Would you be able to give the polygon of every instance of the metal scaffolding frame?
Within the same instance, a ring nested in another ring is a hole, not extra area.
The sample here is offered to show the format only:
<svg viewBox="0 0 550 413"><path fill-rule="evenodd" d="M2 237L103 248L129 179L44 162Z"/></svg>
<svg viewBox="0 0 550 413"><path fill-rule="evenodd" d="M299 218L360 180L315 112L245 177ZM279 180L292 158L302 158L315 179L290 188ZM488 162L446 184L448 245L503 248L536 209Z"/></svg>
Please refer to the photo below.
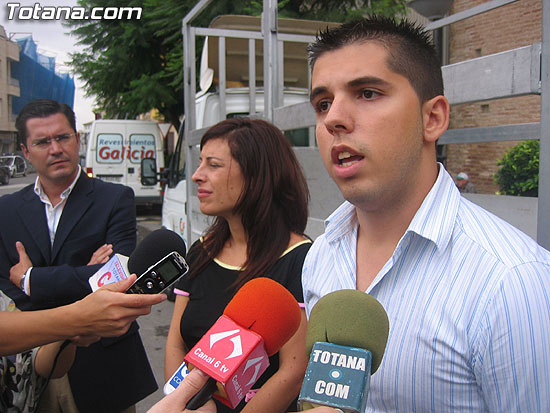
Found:
<svg viewBox="0 0 550 413"><path fill-rule="evenodd" d="M441 144L484 142L512 140L540 139L539 195L538 199L537 242L550 251L550 0L542 0L542 40L527 46L442 67L446 94L451 104L464 103L533 94L541 94L541 114L539 123L532 123L449 130L439 139ZM186 153L186 174L189 178L192 174L191 149L199 142L204 130L195 129L196 122L194 100L196 91L195 82L195 35L219 35L220 89L220 101L225 97L225 37L242 37L251 39L263 39L264 55L264 118L268 119L283 130L315 126L315 113L308 102L290 106L282 106L283 77L282 53L284 41L312 41L312 36L289 36L277 32L277 0L263 0L262 33L244 31L195 28L191 26L192 20L210 4L212 0L201 0L182 21L184 61L184 89ZM472 8L438 20L427 25L426 30L434 30L505 5L518 0L492 0ZM193 211L187 210L187 242L191 241L192 226L190 217ZM256 86L253 81L250 86L251 112L256 112L253 105ZM249 70L252 70L254 55L253 40L251 40ZM192 198L191 185L187 185L187 200ZM222 101L219 109L226 112Z"/></svg>

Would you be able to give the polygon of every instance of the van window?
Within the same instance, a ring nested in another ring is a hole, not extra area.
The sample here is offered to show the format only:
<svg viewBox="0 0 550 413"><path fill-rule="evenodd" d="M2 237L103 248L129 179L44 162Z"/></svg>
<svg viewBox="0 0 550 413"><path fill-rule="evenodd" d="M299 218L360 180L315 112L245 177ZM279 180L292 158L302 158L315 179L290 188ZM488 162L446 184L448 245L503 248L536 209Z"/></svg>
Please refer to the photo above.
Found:
<svg viewBox="0 0 550 413"><path fill-rule="evenodd" d="M300 129L287 130L283 132L285 136L290 142L292 146L306 147L309 146L309 132L308 128L298 128Z"/></svg>
<svg viewBox="0 0 550 413"><path fill-rule="evenodd" d="M141 159L148 158L156 158L156 154L155 139L152 134L130 134L129 155L130 162L138 165L141 161Z"/></svg>
<svg viewBox="0 0 550 413"><path fill-rule="evenodd" d="M97 138L97 142L96 159L98 163L105 163L114 164L121 163L124 157L123 137L119 134L98 134Z"/></svg>
<svg viewBox="0 0 550 413"><path fill-rule="evenodd" d="M297 129L283 131L284 136L290 141L291 146L305 146L305 147L309 146L309 132L308 128L301 128ZM226 115L228 119L244 116L244 117L248 117L250 115L247 113L230 113Z"/></svg>

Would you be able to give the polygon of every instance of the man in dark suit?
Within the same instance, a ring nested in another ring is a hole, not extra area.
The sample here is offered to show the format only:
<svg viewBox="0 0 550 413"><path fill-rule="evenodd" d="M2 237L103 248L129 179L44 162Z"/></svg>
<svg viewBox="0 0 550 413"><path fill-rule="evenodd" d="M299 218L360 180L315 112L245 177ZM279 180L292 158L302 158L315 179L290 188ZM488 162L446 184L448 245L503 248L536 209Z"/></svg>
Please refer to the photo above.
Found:
<svg viewBox="0 0 550 413"><path fill-rule="evenodd" d="M20 309L27 310L55 307L76 301L90 293L88 278L100 268L102 264L86 265L91 262L99 262L92 255L106 244L115 252L130 256L136 244L136 227L134 195L130 188L89 178L81 170L78 153L80 142L76 129L74 114L70 107L50 100L37 100L26 105L15 121L24 155L33 165L38 175L35 185L30 185L18 192L0 198L0 289L14 300ZM103 339L87 348L79 348L73 365L68 375L73 397L80 412L117 412L135 409L134 404L156 390L157 386L138 331L136 322L122 337Z"/></svg>

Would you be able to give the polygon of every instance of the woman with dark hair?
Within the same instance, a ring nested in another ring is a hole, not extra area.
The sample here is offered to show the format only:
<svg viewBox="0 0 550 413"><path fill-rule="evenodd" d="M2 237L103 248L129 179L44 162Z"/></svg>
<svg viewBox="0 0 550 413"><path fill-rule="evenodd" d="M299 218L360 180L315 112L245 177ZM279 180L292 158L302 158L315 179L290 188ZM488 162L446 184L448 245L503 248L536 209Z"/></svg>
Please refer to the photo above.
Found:
<svg viewBox="0 0 550 413"><path fill-rule="evenodd" d="M177 297L166 346L165 363L165 380L169 378L183 361L184 356L216 321L238 289L246 282L255 277L269 277L286 287L295 297L299 303L303 303L301 280L302 264L312 241L303 235L307 221L309 193L304 175L289 143L280 130L268 122L246 118L232 118L214 125L202 136L200 163L192 178L197 185L201 212L216 218L203 237L192 245L187 256L191 272L176 286ZM299 392L307 363L305 348L306 317L302 309L302 321L296 334L270 360L270 366L253 387L257 392L249 392L245 400L234 410L216 401L218 412L275 412L296 411L295 400Z"/></svg>

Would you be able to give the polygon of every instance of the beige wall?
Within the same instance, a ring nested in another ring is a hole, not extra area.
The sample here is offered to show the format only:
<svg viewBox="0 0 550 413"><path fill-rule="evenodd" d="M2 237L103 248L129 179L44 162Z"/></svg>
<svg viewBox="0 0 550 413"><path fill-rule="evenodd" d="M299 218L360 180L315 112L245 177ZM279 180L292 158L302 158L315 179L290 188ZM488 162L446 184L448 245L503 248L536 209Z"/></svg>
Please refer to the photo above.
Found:
<svg viewBox="0 0 550 413"><path fill-rule="evenodd" d="M513 3L451 25L450 30L450 63L454 63L528 45L541 40L542 0L519 0ZM526 96L521 97L453 106L451 110L451 121L450 128L478 127L533 122L538 122L540 117L540 96ZM494 183L493 176L498 169L497 160L502 158L506 150L516 143L504 142L469 144L455 144L447 146L447 168L454 176L461 171L466 171L480 193L494 193L499 187ZM453 14L486 2L486 0L454 0L451 13Z"/></svg>

